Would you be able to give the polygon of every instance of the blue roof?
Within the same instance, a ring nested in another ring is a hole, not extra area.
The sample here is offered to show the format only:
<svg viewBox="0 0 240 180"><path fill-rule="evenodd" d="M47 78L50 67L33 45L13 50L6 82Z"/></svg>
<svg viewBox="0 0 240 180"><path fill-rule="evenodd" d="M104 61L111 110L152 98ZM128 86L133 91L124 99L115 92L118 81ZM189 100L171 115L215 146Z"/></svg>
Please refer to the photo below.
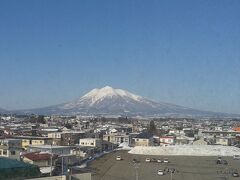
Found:
<svg viewBox="0 0 240 180"><path fill-rule="evenodd" d="M154 136L150 133L146 132L143 132L139 134L135 137L141 139L148 139Z"/></svg>

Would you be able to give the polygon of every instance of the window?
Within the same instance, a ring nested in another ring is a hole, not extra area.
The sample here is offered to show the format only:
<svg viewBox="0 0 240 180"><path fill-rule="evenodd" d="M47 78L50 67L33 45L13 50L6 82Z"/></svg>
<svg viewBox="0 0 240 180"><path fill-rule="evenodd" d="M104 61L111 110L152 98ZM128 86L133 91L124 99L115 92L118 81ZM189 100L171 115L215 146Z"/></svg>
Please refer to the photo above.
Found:
<svg viewBox="0 0 240 180"><path fill-rule="evenodd" d="M3 155L7 155L7 150L3 150Z"/></svg>
<svg viewBox="0 0 240 180"><path fill-rule="evenodd" d="M11 155L15 155L17 153L15 151L11 151Z"/></svg>
<svg viewBox="0 0 240 180"><path fill-rule="evenodd" d="M94 143L91 143L91 145L94 145Z"/></svg>

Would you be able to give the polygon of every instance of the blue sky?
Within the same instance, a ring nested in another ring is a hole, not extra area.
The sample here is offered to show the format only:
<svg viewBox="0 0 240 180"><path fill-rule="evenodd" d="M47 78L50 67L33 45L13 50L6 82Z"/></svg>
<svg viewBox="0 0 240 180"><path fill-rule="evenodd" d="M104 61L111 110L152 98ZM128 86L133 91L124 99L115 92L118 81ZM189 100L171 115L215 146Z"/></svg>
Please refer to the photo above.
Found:
<svg viewBox="0 0 240 180"><path fill-rule="evenodd" d="M159 0L123 0L117 1L111 0L105 1L93 0L89 1L79 0L62 1L58 0L43 0L39 1L25 0L0 0L0 11L0 107L10 109L34 108L61 103L81 96L93 88L109 85L115 88L122 88L157 101L163 101L200 109L224 112L240 113L240 0L201 0L197 1Z"/></svg>

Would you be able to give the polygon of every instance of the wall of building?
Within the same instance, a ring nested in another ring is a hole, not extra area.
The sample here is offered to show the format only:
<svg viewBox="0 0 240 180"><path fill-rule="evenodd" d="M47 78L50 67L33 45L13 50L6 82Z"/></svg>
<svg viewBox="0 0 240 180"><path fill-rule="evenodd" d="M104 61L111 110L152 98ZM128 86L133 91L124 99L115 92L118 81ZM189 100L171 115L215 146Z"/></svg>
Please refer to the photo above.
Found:
<svg viewBox="0 0 240 180"><path fill-rule="evenodd" d="M150 146L150 143L148 139L142 139L136 138L135 141L135 146Z"/></svg>

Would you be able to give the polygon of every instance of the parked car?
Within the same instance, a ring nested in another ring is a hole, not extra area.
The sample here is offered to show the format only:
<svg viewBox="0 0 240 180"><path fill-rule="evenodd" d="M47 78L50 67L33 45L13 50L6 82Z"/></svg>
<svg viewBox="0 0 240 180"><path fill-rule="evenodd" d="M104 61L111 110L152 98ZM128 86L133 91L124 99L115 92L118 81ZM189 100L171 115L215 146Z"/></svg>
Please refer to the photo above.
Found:
<svg viewBox="0 0 240 180"><path fill-rule="evenodd" d="M233 158L235 160L239 160L240 159L240 155L234 155Z"/></svg>
<svg viewBox="0 0 240 180"><path fill-rule="evenodd" d="M168 158L164 158L163 162L165 163L169 163L169 162Z"/></svg>
<svg viewBox="0 0 240 180"><path fill-rule="evenodd" d="M145 161L147 162L151 162L151 159L150 158L146 158Z"/></svg>
<svg viewBox="0 0 240 180"><path fill-rule="evenodd" d="M164 174L164 171L162 170L158 170L157 174L161 176L165 175Z"/></svg>
<svg viewBox="0 0 240 180"><path fill-rule="evenodd" d="M116 159L118 161L122 160L121 156L117 156Z"/></svg>
<svg viewBox="0 0 240 180"><path fill-rule="evenodd" d="M154 157L153 159L152 157L151 162L157 162L157 161Z"/></svg>
<svg viewBox="0 0 240 180"><path fill-rule="evenodd" d="M239 177L239 176L238 172L233 172L232 175L234 177Z"/></svg>
<svg viewBox="0 0 240 180"><path fill-rule="evenodd" d="M160 159L157 160L158 163L162 163L163 161Z"/></svg>

